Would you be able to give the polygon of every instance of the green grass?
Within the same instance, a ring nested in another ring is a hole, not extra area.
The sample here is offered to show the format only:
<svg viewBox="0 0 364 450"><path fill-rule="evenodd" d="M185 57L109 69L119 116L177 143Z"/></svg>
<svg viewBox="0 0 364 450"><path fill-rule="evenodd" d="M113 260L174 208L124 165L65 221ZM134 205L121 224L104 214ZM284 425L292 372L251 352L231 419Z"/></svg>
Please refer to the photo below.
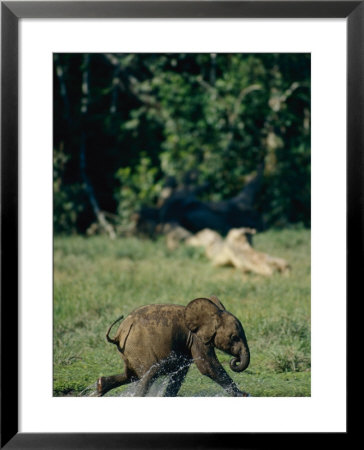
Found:
<svg viewBox="0 0 364 450"><path fill-rule="evenodd" d="M214 268L206 258L202 250L182 246L173 252L168 250L163 239L153 241L130 238L111 241L105 237L55 237L54 246L54 396L78 395L102 375L109 375L122 372L122 362L115 347L106 342L105 333L110 323L122 314L126 315L138 306L153 303L175 303L185 305L194 298L214 294L219 297L227 309L240 319L244 327L251 352L251 362L249 368L241 374L233 373L228 367L229 356L217 351L218 357L231 376L241 388L254 396L310 396L310 231L289 229L282 231L271 231L259 234L254 239L255 249L287 259L293 270L289 276L275 275L271 277L244 275L234 268ZM224 396L224 391L218 385L200 374L193 364L179 393L180 396ZM114 391L109 395L119 395L127 386Z"/></svg>

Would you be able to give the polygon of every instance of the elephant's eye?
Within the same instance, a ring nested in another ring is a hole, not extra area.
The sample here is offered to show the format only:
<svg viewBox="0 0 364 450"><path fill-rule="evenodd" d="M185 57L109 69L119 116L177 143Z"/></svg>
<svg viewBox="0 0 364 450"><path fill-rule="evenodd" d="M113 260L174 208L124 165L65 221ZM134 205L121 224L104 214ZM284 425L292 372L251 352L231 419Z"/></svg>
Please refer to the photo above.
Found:
<svg viewBox="0 0 364 450"><path fill-rule="evenodd" d="M230 339L231 339L232 342L237 342L239 339L237 335L232 335Z"/></svg>

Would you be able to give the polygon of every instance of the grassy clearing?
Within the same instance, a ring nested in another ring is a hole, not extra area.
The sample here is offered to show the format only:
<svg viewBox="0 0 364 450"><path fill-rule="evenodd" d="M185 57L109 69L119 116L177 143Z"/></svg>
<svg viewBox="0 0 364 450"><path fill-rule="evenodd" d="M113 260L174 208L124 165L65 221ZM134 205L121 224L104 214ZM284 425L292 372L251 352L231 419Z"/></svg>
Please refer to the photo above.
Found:
<svg viewBox="0 0 364 450"><path fill-rule="evenodd" d="M251 362L249 368L241 374L235 374L228 367L229 356L217 351L219 359L240 387L255 396L310 396L310 232L306 230L286 230L261 233L255 237L254 244L256 249L287 259L293 270L288 278L277 274L269 278L253 275L243 275L233 268L213 268L200 249L182 247L172 252L168 250L163 239L156 241L140 240L132 238L111 241L104 237L56 237L54 243L54 395L77 395L100 376L122 372L122 364L115 347L107 343L104 336L108 325L121 314L126 315L138 306L151 303L175 303L185 305L194 298L214 294L220 297L226 308L239 318L243 324L251 352ZM225 394L218 385L201 375L193 364L180 391L179 396L220 396ZM108 395L117 395L128 387L122 387Z"/></svg>

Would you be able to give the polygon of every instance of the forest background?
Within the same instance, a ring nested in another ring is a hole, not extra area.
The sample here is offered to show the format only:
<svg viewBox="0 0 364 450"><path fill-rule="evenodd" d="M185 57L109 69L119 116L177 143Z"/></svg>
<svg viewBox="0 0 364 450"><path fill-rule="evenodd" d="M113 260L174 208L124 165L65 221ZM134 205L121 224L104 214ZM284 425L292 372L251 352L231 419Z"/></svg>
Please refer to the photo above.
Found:
<svg viewBox="0 0 364 450"><path fill-rule="evenodd" d="M295 225L310 226L310 54L143 54L54 54L54 233L84 233L96 219L95 207L109 214L109 219L121 232L130 226L134 212L143 206L156 206L163 188L171 177L178 186L192 170L197 184L202 187L200 197L202 201L218 202L236 196L259 167L264 167L264 175L253 205L262 219L263 229Z"/></svg>

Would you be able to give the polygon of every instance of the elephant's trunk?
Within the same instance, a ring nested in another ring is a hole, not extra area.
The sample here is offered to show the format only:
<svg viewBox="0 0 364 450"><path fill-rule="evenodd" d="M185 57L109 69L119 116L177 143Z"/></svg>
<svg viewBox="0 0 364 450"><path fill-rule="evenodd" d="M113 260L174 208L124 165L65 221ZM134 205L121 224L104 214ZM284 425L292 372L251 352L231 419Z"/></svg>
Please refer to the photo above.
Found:
<svg viewBox="0 0 364 450"><path fill-rule="evenodd" d="M230 368L235 372L241 372L245 370L248 366L250 361L250 353L248 347L244 347L240 352L238 357L234 357L230 362Z"/></svg>

